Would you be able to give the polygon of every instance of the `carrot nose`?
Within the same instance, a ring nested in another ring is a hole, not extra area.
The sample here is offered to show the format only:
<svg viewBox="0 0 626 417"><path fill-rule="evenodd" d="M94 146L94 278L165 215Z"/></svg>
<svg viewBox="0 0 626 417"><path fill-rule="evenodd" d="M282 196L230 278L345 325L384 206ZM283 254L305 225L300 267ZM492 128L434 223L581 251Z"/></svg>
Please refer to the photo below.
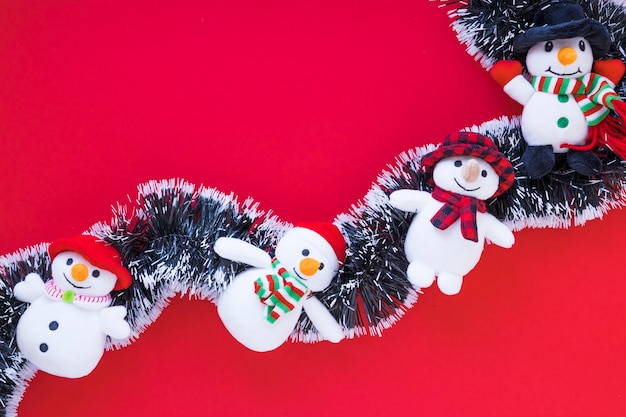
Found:
<svg viewBox="0 0 626 417"><path fill-rule="evenodd" d="M461 173L463 177L466 181L470 183L475 181L478 177L480 170L478 162L474 159L470 159L463 167Z"/></svg>
<svg viewBox="0 0 626 417"><path fill-rule="evenodd" d="M299 268L302 273L307 276L312 276L319 270L321 263L313 258L307 257L300 261Z"/></svg>
<svg viewBox="0 0 626 417"><path fill-rule="evenodd" d="M558 54L558 58L559 62L563 65L569 65L573 63L577 58L577 54L576 52L573 48L569 47L564 47L559 50Z"/></svg>
<svg viewBox="0 0 626 417"><path fill-rule="evenodd" d="M71 270L71 274L73 279L79 282L81 282L87 279L89 273L88 269L84 264L78 263L73 266Z"/></svg>

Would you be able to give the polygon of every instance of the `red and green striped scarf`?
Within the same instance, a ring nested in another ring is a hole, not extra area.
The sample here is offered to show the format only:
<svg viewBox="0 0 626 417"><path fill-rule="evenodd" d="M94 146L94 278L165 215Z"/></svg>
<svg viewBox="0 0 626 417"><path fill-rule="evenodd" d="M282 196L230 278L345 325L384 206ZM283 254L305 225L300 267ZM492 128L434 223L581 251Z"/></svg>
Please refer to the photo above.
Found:
<svg viewBox="0 0 626 417"><path fill-rule="evenodd" d="M594 126L598 124L608 116L610 110L614 109L612 102L616 100L621 100L608 79L598 74L590 73L582 77L575 79L556 77L533 76L531 83L534 88L538 91L555 94L564 94L573 95L585 117L589 126Z"/></svg>
<svg viewBox="0 0 626 417"><path fill-rule="evenodd" d="M277 272L273 274L268 274L263 277L258 278L255 282L255 293L259 296L261 303L268 305L267 314L267 319L270 323L274 323L283 315L293 310L296 306L309 292L308 287L297 277L289 273L281 264L277 258L272 258L272 268Z"/></svg>

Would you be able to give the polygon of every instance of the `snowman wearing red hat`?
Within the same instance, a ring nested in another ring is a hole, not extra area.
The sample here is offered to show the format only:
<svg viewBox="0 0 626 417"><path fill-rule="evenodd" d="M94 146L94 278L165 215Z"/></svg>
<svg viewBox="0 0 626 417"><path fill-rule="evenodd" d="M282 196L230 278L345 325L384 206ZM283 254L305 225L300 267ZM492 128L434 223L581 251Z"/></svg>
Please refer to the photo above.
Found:
<svg viewBox="0 0 626 417"><path fill-rule="evenodd" d="M514 236L510 229L486 211L485 200L499 196L514 183L514 168L488 137L472 132L460 132L448 136L436 150L423 156L421 164L434 187L433 193L417 190L398 190L390 194L390 204L400 210L417 213L410 224L405 241L405 253L409 263L407 274L409 281L418 288L428 288L437 278L437 285L444 294L453 295L460 291L464 277L477 264L484 248L485 240L508 249L514 244Z"/></svg>
<svg viewBox="0 0 626 417"><path fill-rule="evenodd" d="M237 275L217 301L218 313L224 325L234 338L249 349L260 352L273 350L285 342L293 331L303 310L325 340L337 343L344 337L341 327L327 309L313 294L328 287L345 258L346 245L343 235L333 223L316 222L301 224L286 232L277 244L274 258L264 251L240 239L224 237L218 239L213 248L220 257L249 265L253 267Z"/></svg>
<svg viewBox="0 0 626 417"><path fill-rule="evenodd" d="M525 65L531 77L529 82L522 74L522 63L514 60L498 61L491 70L492 77L501 85L507 94L522 105L521 126L522 135L528 146L521 159L520 171L532 178L539 178L549 173L554 167L556 160L555 154L564 154L568 165L581 175L590 176L600 174L602 167L601 159L592 151L598 146L607 146L623 159L626 155L626 131L621 120L626 116L626 105L614 90L615 84L620 81L624 73L624 63L617 59L593 62L608 53L611 45L611 37L607 28L599 22L586 16L582 7L573 1L562 0L548 4L534 15L533 26L513 39L513 52ZM619 117L610 116L611 110L615 111Z"/></svg>
<svg viewBox="0 0 626 417"><path fill-rule="evenodd" d="M51 279L46 282L36 273L30 273L14 289L14 295L18 300L30 303L17 324L17 344L24 357L42 371L55 375L70 378L78 378L87 375L96 367L104 352L107 336L117 339L127 339L130 334L130 326L124 319L127 309L123 306L111 306L111 291L124 289L130 286L132 279L130 273L121 263L119 255L115 249L98 238L87 234L55 241L47 248L51 259Z"/></svg>

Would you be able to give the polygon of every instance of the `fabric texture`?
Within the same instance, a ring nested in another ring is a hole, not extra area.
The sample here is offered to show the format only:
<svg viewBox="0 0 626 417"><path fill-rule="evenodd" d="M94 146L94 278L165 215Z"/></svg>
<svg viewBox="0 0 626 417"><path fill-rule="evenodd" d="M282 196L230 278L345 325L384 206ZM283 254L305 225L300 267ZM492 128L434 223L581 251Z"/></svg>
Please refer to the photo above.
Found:
<svg viewBox="0 0 626 417"><path fill-rule="evenodd" d="M573 38L579 36L583 37L589 42L592 49L594 58L597 59L607 54L611 45L611 37L607 28L596 20L587 17L582 7L574 1L562 1L549 4L546 8L535 13L533 20L533 26L516 37L513 42L513 52L519 57L523 57L531 47L540 42L557 39Z"/></svg>
<svg viewBox="0 0 626 417"><path fill-rule="evenodd" d="M268 274L255 280L255 292L259 297L262 303L268 305L267 316L267 320L271 323L273 323L285 314L293 310L296 306L309 292L308 288L302 281L292 274L289 273L276 258L272 258L272 268L277 272L274 274Z"/></svg>
<svg viewBox="0 0 626 417"><path fill-rule="evenodd" d="M338 227L331 223L325 222L309 222L305 223L300 223L296 225L297 227L306 228L318 234L325 239L332 248L340 264L344 262L346 254L346 244L345 239Z"/></svg>
<svg viewBox="0 0 626 417"><path fill-rule="evenodd" d="M514 168L510 162L498 149L490 138L475 132L462 131L450 134L444 140L441 146L432 152L423 156L422 161L422 166L426 173L431 176L430 181L433 185L432 178L432 172L437 162L442 159L457 156L474 156L488 162L499 176L500 179L498 188L492 197L495 197L501 194L511 187L515 178Z"/></svg>
<svg viewBox="0 0 626 417"><path fill-rule="evenodd" d="M72 290L63 290L54 284L53 280L50 280L46 283L45 288L46 294L52 299L61 300L68 303L77 305L77 306L90 309L97 309L109 306L112 300L110 293L103 296L96 296L76 295Z"/></svg>
<svg viewBox="0 0 626 417"><path fill-rule="evenodd" d="M99 238L89 235L80 235L57 240L49 245L48 252L52 261L60 252L69 251L77 252L93 265L111 272L115 274L117 278L116 284L113 290L122 290L128 288L132 282L132 277L130 273L122 264L120 256L116 249Z"/></svg>
<svg viewBox="0 0 626 417"><path fill-rule="evenodd" d="M485 213L486 209L486 205L484 201L479 199L450 192L439 187L435 187L431 196L436 200L445 203L440 209L430 220L432 224L440 230L444 230L451 226L457 219L460 219L461 232L464 238L478 243L477 212Z"/></svg>
<svg viewBox="0 0 626 417"><path fill-rule="evenodd" d="M615 100L621 100L611 85L608 79L598 74L590 73L582 77L575 79L556 77L533 76L531 82L532 86L538 91L554 94L562 94L573 95L585 117L589 126L594 126L602 122L614 107L612 103Z"/></svg>

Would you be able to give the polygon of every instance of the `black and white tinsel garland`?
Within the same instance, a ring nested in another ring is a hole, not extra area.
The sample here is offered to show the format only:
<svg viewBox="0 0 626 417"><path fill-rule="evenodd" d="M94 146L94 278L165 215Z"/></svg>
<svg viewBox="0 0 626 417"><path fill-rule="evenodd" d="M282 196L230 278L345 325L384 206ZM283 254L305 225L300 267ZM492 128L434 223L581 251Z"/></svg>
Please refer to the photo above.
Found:
<svg viewBox="0 0 626 417"><path fill-rule="evenodd" d="M211 300L215 299L235 275L246 267L221 260L212 250L214 241L220 236L231 236L247 240L256 246L269 250L275 246L276 241L288 228L286 224L280 222L270 213L259 210L258 205L248 198L241 205L233 195L227 195L211 188L197 187L180 180L152 181L141 185L135 202L129 205L120 205L113 211L113 220L109 223L97 223L87 233L100 237L118 250L123 263L133 277L133 284L127 289L114 293L112 305L124 305L127 309L127 320L131 328L131 335L127 340L117 341L107 340L107 349L122 347L137 339L143 330L156 320L171 298L178 294ZM0 257L0 384L0 416L16 416L19 403L29 381L38 370L21 355L16 342L16 326L27 305L13 298L13 287L29 273L34 272L49 280L51 263L47 252L48 244L43 243Z"/></svg>
<svg viewBox="0 0 626 417"><path fill-rule="evenodd" d="M138 338L142 331L157 319L172 297L179 295L215 301L236 275L248 266L222 259L213 252L214 241L223 236L242 239L272 254L277 242L292 225L281 221L270 212L261 211L251 198L239 203L236 196L180 180L151 181L140 186L137 196L131 204L117 205L111 221L96 224L86 232L99 237L116 247L133 278L133 285L113 296L113 304L126 306L132 334L126 341L108 342L107 349L125 346ZM404 239L413 215L402 212L389 205L388 196L392 191L408 188L432 191L421 165L422 156L439 146L430 144L404 152L380 174L364 198L334 220L347 240L347 257L336 278L327 289L314 295L320 299L342 327L346 337L352 338L364 335L379 335L401 318L417 299L420 289L412 286L406 278L407 260L404 253ZM488 211L515 230L526 228L565 228L601 217L609 210L626 205L626 164L609 151L602 153L603 170L601 175L591 178L577 175L560 159L552 173L534 181L518 174L513 186L501 196L488 202ZM0 384L0 416L14 416L29 379L35 375L36 369L24 359L16 345L16 326L27 305L13 298L13 287L32 271L47 279L51 275L47 244L40 244L0 258ZM524 149L518 118L500 118L468 129L489 136L516 168ZM302 314L290 338L296 342L315 342L322 339L306 315Z"/></svg>

